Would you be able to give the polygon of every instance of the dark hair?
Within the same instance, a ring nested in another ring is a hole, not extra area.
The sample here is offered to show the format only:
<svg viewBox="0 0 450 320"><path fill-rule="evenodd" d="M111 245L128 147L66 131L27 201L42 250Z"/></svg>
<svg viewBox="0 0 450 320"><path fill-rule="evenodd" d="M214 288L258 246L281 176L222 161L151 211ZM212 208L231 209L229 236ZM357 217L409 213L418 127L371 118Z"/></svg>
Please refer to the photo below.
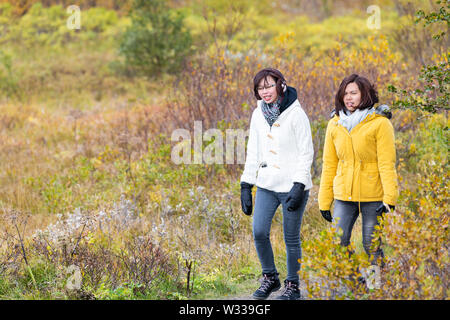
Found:
<svg viewBox="0 0 450 320"><path fill-rule="evenodd" d="M352 83L356 83L361 93L361 101L357 109L365 109L373 107L375 103L379 101L378 97L378 93L374 86L368 79L357 74L352 74L344 79L341 83L335 97L335 111L338 116L340 110L346 110L346 108L343 100L345 94L345 90L348 84Z"/></svg>
<svg viewBox="0 0 450 320"><path fill-rule="evenodd" d="M261 100L262 99L259 94L257 88L261 80L264 79L267 81L267 77L270 76L275 80L276 84L276 86L277 94L282 97L284 96L283 87L285 84L286 86L286 81L284 77L280 71L276 69L272 68L267 68L260 70L255 76L253 80L254 88L254 94L257 100Z"/></svg>

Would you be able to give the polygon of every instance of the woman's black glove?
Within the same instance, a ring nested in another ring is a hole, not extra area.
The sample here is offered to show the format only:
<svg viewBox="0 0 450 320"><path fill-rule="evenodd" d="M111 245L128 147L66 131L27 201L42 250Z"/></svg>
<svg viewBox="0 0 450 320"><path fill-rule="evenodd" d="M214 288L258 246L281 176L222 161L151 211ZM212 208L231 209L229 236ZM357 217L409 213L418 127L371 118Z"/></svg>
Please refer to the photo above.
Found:
<svg viewBox="0 0 450 320"><path fill-rule="evenodd" d="M330 210L320 210L321 213L323 218L329 222L332 222L332 216Z"/></svg>
<svg viewBox="0 0 450 320"><path fill-rule="evenodd" d="M286 201L287 210L293 212L291 211L296 211L299 207L303 199L304 195L304 191L305 185L303 184L298 182L294 182L294 186L291 189L287 196Z"/></svg>
<svg viewBox="0 0 450 320"><path fill-rule="evenodd" d="M241 182L241 203L242 211L247 215L251 215L252 213L252 187L254 186L245 182Z"/></svg>
<svg viewBox="0 0 450 320"><path fill-rule="evenodd" d="M395 206L393 205L387 204L383 202L376 210L377 214L390 212L395 210Z"/></svg>

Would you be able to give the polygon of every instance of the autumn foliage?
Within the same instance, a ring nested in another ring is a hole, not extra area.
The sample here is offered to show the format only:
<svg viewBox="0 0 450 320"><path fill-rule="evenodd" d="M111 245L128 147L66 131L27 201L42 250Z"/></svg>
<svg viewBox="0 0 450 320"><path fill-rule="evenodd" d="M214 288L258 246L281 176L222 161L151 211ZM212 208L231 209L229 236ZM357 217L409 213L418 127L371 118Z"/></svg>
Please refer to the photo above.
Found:
<svg viewBox="0 0 450 320"><path fill-rule="evenodd" d="M448 8L448 2L381 0L382 26L378 31L367 28L365 1L299 1L259 1L259 5L245 0L168 1L171 14L183 13L183 27L192 37L189 54L176 72L159 71L155 77L141 76L118 51L126 31L132 24L131 1L78 1L82 10L81 30L66 29L68 1L29 1L0 1L0 298L39 299L200 299L249 294L253 291L261 272L252 239L251 219L240 212L239 177L243 169L241 164L175 164L171 158L171 133L176 129L193 130L194 121L202 121L204 131L213 127L223 132L232 127L246 130L256 102L252 90L253 75L267 65L282 70L289 84L297 89L299 100L311 122L315 155L312 171L314 183L302 222L301 288L305 299L449 299L448 110L448 35L445 20L424 26L415 23L415 12L422 9L421 17L436 17L430 13ZM384 215L379 230L385 254L384 267L373 272L361 243L361 223L357 220L349 249L339 246L339 231L320 217L317 202L325 129L340 81L347 75L356 72L376 83L381 102L392 106L392 122L395 128L400 197L395 212ZM273 247L281 274L286 271L281 216L276 215L272 227ZM431 42L437 32L441 42ZM366 285L357 280L364 275Z"/></svg>

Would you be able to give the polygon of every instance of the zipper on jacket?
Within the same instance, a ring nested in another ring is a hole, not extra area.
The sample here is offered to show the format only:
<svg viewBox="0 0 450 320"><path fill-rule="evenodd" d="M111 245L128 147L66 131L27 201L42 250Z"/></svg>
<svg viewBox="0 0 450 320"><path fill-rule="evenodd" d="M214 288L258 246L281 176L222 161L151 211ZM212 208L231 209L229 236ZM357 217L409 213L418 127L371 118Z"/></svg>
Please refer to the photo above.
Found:
<svg viewBox="0 0 450 320"><path fill-rule="evenodd" d="M351 134L346 130L348 133L350 137L351 141L353 156L353 171L352 178L351 191L351 195L353 195L353 181L354 175L356 168L356 157L354 149L353 140ZM361 201L361 170L362 160L359 161L360 165L359 172L360 170L359 179L359 189L358 208L358 213L361 214L360 199ZM353 201L354 203L354 199L350 199ZM360 123L360 124L364 122L364 121Z"/></svg>
<svg viewBox="0 0 450 320"><path fill-rule="evenodd" d="M353 167L352 178L351 183L350 194L353 195L353 181L355 170L356 162L354 149L352 136L351 136L349 132L349 134L351 142L353 157ZM350 199L353 201L354 201L354 199Z"/></svg>
<svg viewBox="0 0 450 320"><path fill-rule="evenodd" d="M355 158L355 154L354 150L353 141L351 134L349 133L347 129L341 126L341 129L346 132L346 133L349 137L351 142L352 151L353 155L353 164L352 177L351 182L350 195L354 194L352 193L353 183L353 179L355 168L355 163L356 165ZM354 201L355 200L351 198L351 195L349 201L350 199L353 203Z"/></svg>

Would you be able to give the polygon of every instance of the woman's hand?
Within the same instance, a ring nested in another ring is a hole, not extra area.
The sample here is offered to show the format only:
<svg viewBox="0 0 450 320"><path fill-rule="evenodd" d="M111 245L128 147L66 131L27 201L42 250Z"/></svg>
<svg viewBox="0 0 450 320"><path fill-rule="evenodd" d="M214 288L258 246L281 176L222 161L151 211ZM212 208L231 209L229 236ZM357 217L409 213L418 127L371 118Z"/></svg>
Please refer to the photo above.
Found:
<svg viewBox="0 0 450 320"><path fill-rule="evenodd" d="M294 185L291 189L287 196L286 201L287 210L291 212L296 211L299 207L303 198L305 185L301 183L297 182L294 182Z"/></svg>
<svg viewBox="0 0 450 320"><path fill-rule="evenodd" d="M383 202L376 210L377 214L384 213L390 212L395 210L395 206L393 205L387 204Z"/></svg>
<svg viewBox="0 0 450 320"><path fill-rule="evenodd" d="M321 213L323 218L329 222L332 222L332 216L330 210L320 210Z"/></svg>
<svg viewBox="0 0 450 320"><path fill-rule="evenodd" d="M252 213L252 189L253 185L243 182L241 182L241 204L242 210L245 214L250 216Z"/></svg>

